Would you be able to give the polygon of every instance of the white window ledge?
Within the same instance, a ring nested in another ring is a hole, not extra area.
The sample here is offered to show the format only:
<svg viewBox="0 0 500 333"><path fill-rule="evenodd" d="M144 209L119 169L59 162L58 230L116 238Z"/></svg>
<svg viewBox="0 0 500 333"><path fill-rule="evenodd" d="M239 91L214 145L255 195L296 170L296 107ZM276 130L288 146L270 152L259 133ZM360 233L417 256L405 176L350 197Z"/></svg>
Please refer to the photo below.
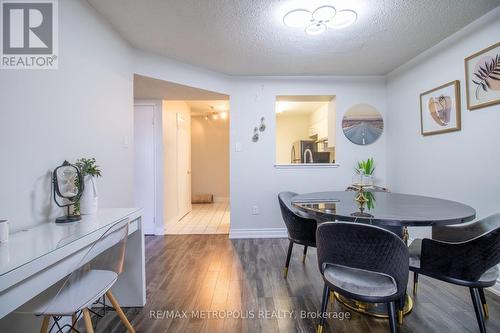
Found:
<svg viewBox="0 0 500 333"><path fill-rule="evenodd" d="M301 164L298 163L294 164L274 164L275 169L308 169L327 168L336 168L340 166L339 164L335 163L309 163Z"/></svg>

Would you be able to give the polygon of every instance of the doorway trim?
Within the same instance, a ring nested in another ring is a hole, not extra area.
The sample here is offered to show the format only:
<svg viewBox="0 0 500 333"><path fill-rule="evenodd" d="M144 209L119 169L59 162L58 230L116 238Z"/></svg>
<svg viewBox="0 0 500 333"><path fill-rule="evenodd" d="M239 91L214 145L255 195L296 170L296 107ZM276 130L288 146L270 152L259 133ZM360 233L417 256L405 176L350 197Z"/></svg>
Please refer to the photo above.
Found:
<svg viewBox="0 0 500 333"><path fill-rule="evenodd" d="M163 155L163 147L162 132L161 128L162 124L162 100L144 99L134 99L134 113L136 106L150 106L154 108L153 117L153 131L154 145L153 162L154 176L153 174L154 182L154 235L165 235L165 228L163 222L163 186L162 188L163 180L163 159L159 157ZM134 157L135 159L135 152Z"/></svg>

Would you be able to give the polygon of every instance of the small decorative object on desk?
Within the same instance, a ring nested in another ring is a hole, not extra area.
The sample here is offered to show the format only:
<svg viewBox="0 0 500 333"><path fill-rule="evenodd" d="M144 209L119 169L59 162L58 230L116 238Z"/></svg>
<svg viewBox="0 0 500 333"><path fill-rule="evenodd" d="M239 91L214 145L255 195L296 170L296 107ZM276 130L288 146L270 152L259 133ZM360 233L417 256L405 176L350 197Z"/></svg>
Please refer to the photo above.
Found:
<svg viewBox="0 0 500 333"><path fill-rule="evenodd" d="M7 242L9 237L9 225L8 220L0 218L0 243Z"/></svg>
<svg viewBox="0 0 500 333"><path fill-rule="evenodd" d="M76 202L75 206L75 210L81 214L85 215L90 214L95 214L98 209L98 194L97 189L96 178L101 177L102 175L100 168L96 163L96 158L82 158L76 161L76 165L79 169L83 177L84 189L80 199Z"/></svg>
<svg viewBox="0 0 500 333"><path fill-rule="evenodd" d="M62 165L58 166L52 173L53 192L53 197L56 204L62 208L67 208L67 215L58 217L55 223L62 223L73 222L81 220L81 217L78 211L73 208L73 213L70 206L74 206L76 202L78 202L82 194L83 188L83 177L78 167L69 163L68 161L64 161Z"/></svg>

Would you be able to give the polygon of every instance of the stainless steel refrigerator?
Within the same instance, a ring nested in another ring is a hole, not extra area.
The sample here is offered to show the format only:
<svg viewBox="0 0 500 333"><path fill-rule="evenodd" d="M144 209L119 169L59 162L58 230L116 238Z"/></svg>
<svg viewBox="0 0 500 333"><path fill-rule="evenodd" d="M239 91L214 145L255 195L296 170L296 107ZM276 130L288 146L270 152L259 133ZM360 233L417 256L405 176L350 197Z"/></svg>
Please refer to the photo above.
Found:
<svg viewBox="0 0 500 333"><path fill-rule="evenodd" d="M317 146L315 140L300 140L294 142L291 149L291 163L313 163L313 153L317 151Z"/></svg>

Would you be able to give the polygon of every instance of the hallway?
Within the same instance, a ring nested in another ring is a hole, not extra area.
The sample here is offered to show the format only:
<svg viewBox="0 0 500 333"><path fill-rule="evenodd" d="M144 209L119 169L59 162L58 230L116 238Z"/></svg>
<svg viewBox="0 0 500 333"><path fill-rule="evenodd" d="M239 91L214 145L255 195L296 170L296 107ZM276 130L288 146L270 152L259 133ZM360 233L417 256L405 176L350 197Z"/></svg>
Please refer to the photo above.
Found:
<svg viewBox="0 0 500 333"><path fill-rule="evenodd" d="M179 221L173 225L167 227L166 234L170 235L189 234L228 234L229 232L230 214L228 202L218 202L210 204L193 204L193 210L185 216Z"/></svg>

